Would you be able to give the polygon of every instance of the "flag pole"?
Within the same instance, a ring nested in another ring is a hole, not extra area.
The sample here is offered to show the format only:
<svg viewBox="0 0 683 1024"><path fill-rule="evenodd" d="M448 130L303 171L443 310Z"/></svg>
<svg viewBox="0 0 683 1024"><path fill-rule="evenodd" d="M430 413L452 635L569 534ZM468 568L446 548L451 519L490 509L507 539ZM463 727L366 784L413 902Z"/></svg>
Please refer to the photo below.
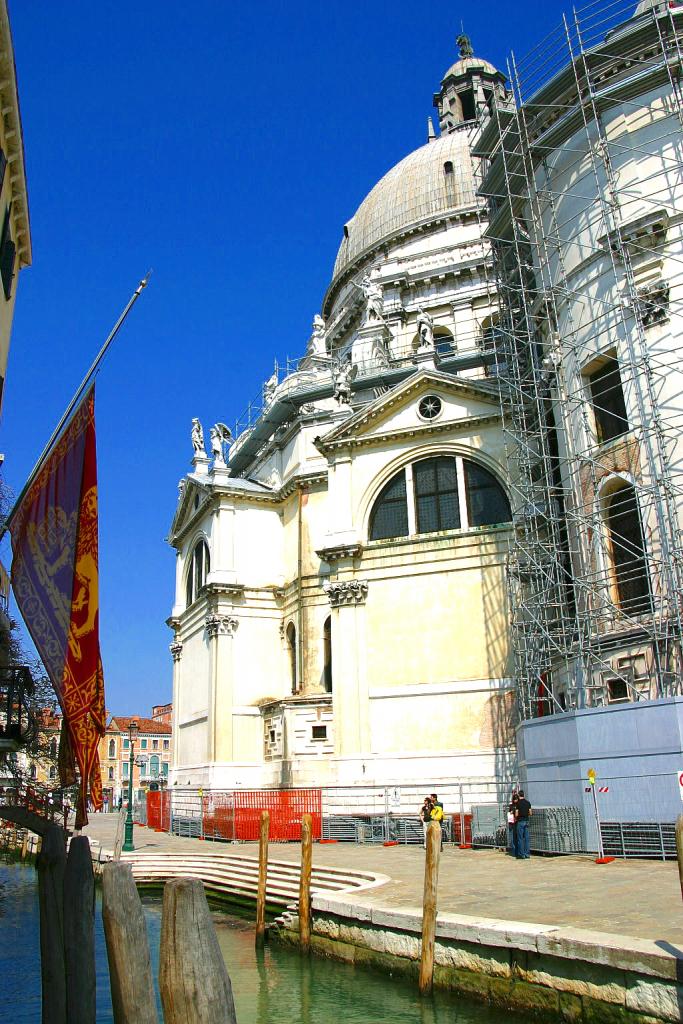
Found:
<svg viewBox="0 0 683 1024"><path fill-rule="evenodd" d="M91 380L97 372L106 353L119 331L131 309L147 285L152 272L151 269L140 282L99 351L93 362L51 435L34 466L20 493L16 499L0 530L0 540L8 530L12 518L56 440Z"/></svg>

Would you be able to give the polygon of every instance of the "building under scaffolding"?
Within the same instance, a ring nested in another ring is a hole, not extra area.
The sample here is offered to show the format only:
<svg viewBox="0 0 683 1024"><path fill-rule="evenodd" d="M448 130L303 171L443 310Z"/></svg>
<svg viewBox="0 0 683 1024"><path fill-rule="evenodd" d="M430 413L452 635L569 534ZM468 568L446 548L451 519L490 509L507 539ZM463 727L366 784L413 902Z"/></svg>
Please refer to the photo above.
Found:
<svg viewBox="0 0 683 1024"><path fill-rule="evenodd" d="M501 390L501 410L512 484L514 536L507 573L520 710L523 718L682 695L681 634L683 471L683 376L679 348L682 288L683 154L681 91L683 4L618 3L592 4L572 14L524 60L510 59L509 76L513 94L508 103L499 103L480 133L473 152L481 158L500 308L495 347Z"/></svg>

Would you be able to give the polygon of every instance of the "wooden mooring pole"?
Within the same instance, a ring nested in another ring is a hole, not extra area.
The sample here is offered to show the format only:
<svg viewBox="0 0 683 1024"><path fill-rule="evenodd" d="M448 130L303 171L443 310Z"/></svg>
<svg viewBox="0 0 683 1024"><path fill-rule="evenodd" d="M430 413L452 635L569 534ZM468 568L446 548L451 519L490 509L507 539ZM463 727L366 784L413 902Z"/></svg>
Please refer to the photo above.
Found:
<svg viewBox="0 0 683 1024"><path fill-rule="evenodd" d="M67 1018L63 917L64 877L66 861L64 829L51 825L47 829L43 838L37 865L39 894L42 1007L42 1024L66 1024Z"/></svg>
<svg viewBox="0 0 683 1024"><path fill-rule="evenodd" d="M310 894L312 863L312 816L305 812L302 817L301 840L301 861L299 899L299 917L300 949L302 953L306 954L310 953L311 931L311 899Z"/></svg>
<svg viewBox="0 0 683 1024"><path fill-rule="evenodd" d="M680 814L677 819L675 828L676 846L679 876L682 898L683 896L683 814Z"/></svg>
<svg viewBox="0 0 683 1024"><path fill-rule="evenodd" d="M64 944L67 991L67 1008L68 1020L85 1024L96 1024L96 982L94 926L95 889L91 850L87 836L76 836L71 839L64 877Z"/></svg>
<svg viewBox="0 0 683 1024"><path fill-rule="evenodd" d="M102 913L109 965L110 983L115 1024L158 1024L150 954L143 909L133 876L130 864L117 861L104 865L102 872Z"/></svg>
<svg viewBox="0 0 683 1024"><path fill-rule="evenodd" d="M257 947L263 945L265 938L265 919L267 878L269 833L270 815L268 810L261 811L260 822L259 849L259 865L257 899L256 924L255 940Z"/></svg>
<svg viewBox="0 0 683 1024"><path fill-rule="evenodd" d="M230 980L221 952L201 880L192 878L179 878L167 882L164 889L159 964L159 981L165 1024L237 1024Z"/></svg>
<svg viewBox="0 0 683 1024"><path fill-rule="evenodd" d="M432 821L427 830L423 907L423 917L419 988L421 994L429 994L432 989L434 964L435 935L437 911L437 896L439 861L441 842L441 826L439 822Z"/></svg>

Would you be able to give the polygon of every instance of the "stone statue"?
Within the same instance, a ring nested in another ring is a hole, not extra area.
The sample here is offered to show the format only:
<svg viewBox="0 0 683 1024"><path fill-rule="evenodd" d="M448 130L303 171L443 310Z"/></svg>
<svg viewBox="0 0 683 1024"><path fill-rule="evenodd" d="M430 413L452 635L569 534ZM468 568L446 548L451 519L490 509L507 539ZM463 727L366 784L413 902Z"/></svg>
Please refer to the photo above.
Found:
<svg viewBox="0 0 683 1024"><path fill-rule="evenodd" d="M271 376L264 384L263 388L264 400L264 405L268 405L273 401L274 393L278 385L278 370L276 362L273 374Z"/></svg>
<svg viewBox="0 0 683 1024"><path fill-rule="evenodd" d="M221 466L225 466L224 453L224 445L232 439L232 434L229 428L225 424L218 422L210 429L210 439L212 455L214 459L214 465Z"/></svg>
<svg viewBox="0 0 683 1024"><path fill-rule="evenodd" d="M340 405L350 405L351 401L352 390L351 385L357 374L357 367L352 365L350 361L346 361L336 365L332 372L334 391L334 396Z"/></svg>
<svg viewBox="0 0 683 1024"><path fill-rule="evenodd" d="M178 497L179 503L183 499L185 492L187 481L185 477L184 477L179 480L178 485Z"/></svg>
<svg viewBox="0 0 683 1024"><path fill-rule="evenodd" d="M325 322L323 318L320 314L316 314L313 319L312 329L312 333L308 343L307 354L314 356L326 355L326 343Z"/></svg>
<svg viewBox="0 0 683 1024"><path fill-rule="evenodd" d="M464 32L458 36L456 40L456 44L459 50L459 55L461 59L473 58L474 52L470 39Z"/></svg>
<svg viewBox="0 0 683 1024"><path fill-rule="evenodd" d="M420 306L418 306L417 327L419 340L417 350L419 352L433 351L434 346L434 340L433 317Z"/></svg>
<svg viewBox="0 0 683 1024"><path fill-rule="evenodd" d="M362 279L360 287L365 297L366 303L366 322L372 322L376 320L382 322L384 321L383 311L383 293L381 285L376 281L372 280L371 275L367 274Z"/></svg>
<svg viewBox="0 0 683 1024"><path fill-rule="evenodd" d="M192 423L191 439L195 456L200 455L205 456L204 437L202 426L198 418L193 418Z"/></svg>

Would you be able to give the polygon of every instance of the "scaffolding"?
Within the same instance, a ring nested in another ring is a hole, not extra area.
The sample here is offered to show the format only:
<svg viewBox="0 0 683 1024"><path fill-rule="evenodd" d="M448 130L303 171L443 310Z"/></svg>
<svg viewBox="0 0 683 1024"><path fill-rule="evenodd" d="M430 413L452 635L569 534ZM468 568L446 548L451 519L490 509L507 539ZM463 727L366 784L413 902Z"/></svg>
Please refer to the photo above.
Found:
<svg viewBox="0 0 683 1024"><path fill-rule="evenodd" d="M512 645L521 714L525 718L617 702L681 695L683 553L680 523L683 487L683 373L676 344L682 300L683 126L681 41L683 8L676 3L634 4L619 0L577 8L523 60L510 57L507 71L513 93L482 128L474 152L482 158L488 226L500 312L495 345L503 427L513 495L513 534L507 568Z"/></svg>

